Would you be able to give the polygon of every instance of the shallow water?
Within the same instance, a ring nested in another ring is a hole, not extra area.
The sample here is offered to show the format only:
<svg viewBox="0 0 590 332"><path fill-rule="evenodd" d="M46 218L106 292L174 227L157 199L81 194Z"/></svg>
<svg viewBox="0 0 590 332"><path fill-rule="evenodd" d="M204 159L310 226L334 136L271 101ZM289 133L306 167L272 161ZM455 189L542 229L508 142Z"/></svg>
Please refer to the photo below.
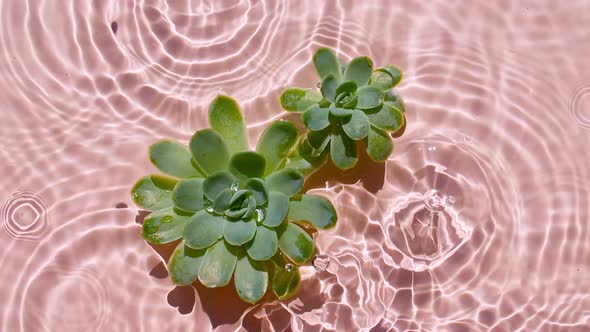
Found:
<svg viewBox="0 0 590 332"><path fill-rule="evenodd" d="M374 331L590 331L590 113L590 40L586 23L590 17L590 1L468 1L167 1L0 1L0 168L1 174L0 331L235 331L239 330ZM309 266L302 269L304 279L298 296L284 303L269 301L252 308L234 298L233 289L173 288L162 263L173 247L153 248L139 237L141 219L128 194L137 177L155 171L147 159L147 145L166 136L186 143L193 132L206 126L207 105L218 92L231 95L242 104L252 146L266 123L283 116L277 97L286 86L315 86L316 77L309 58L319 46L334 47L345 60L366 53L377 65L396 64L406 73L398 91L406 98L408 125L403 136L395 139L395 152L383 166L362 160L356 170L343 174L329 167L310 178L311 191L331 198L340 216L337 228L317 234L320 272Z"/></svg>

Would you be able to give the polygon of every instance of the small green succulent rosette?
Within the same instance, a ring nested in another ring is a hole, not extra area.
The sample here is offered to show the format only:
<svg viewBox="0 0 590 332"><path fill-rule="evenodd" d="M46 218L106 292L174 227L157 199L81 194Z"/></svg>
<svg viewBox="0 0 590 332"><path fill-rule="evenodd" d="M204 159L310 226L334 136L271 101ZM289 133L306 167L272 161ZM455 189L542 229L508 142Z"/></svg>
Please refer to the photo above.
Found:
<svg viewBox="0 0 590 332"><path fill-rule="evenodd" d="M255 151L248 150L243 118L236 102L227 96L219 96L212 103L209 110L210 128L197 131L192 137L188 148L179 143L167 140L155 143L150 149L150 161L166 175L152 175L141 178L132 190L132 197L139 207L152 211L144 220L142 236L150 243L163 244L182 239L174 251L168 263L171 280L178 285L189 285L197 280L207 287L220 287L229 284L232 277L239 297L246 302L255 303L264 296L269 286L279 299L284 299L294 294L300 279L297 266L308 262L314 251L314 241L303 226L312 226L319 230L334 227L337 218L335 209L327 199L319 196L301 194L304 178L299 170L285 167L287 157L297 141L297 130L292 123L278 120L265 129Z"/></svg>
<svg viewBox="0 0 590 332"><path fill-rule="evenodd" d="M316 162L329 154L333 162L339 169L346 170L354 167L358 159L356 141L363 141L369 157L375 161L382 162L386 160L394 149L390 134L403 127L405 107L401 98L391 90L401 81L402 73L398 68L392 65L375 69L371 60L367 57L357 57L346 63L338 59L332 50L321 47L312 59L321 81L320 92L309 89L287 88L280 97L281 105L285 110L293 112L302 112L302 121L308 130L306 139L300 142L301 157Z"/></svg>

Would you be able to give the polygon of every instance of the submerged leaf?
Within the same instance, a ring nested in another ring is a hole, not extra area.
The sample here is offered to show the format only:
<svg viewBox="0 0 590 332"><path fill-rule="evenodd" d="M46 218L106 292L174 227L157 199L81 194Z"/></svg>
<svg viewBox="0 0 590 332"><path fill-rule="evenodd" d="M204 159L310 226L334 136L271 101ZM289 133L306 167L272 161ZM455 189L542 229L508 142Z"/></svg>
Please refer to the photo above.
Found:
<svg viewBox="0 0 590 332"><path fill-rule="evenodd" d="M382 105L384 96L382 92L376 88L372 86L365 86L358 89L358 101L356 107L363 110L371 110L377 108Z"/></svg>
<svg viewBox="0 0 590 332"><path fill-rule="evenodd" d="M201 210L192 216L190 220L184 229L183 236L186 245L194 249L202 249L210 246L223 236L223 232L224 218L222 217L210 214L203 210Z"/></svg>
<svg viewBox="0 0 590 332"><path fill-rule="evenodd" d="M362 111L358 110L353 110L352 116L342 127L342 128L349 138L355 140L359 140L367 136L369 131L370 124L366 114Z"/></svg>
<svg viewBox="0 0 590 332"><path fill-rule="evenodd" d="M277 252L278 248L278 239L275 230L259 225L257 228L256 234L253 240L248 244L247 248L247 252L250 257L255 260L261 261L265 261L269 259Z"/></svg>
<svg viewBox="0 0 590 332"><path fill-rule="evenodd" d="M225 240L230 244L238 246L242 245L253 239L255 235L257 228L256 222L253 219L249 218L248 219L228 220L227 219L224 221L223 234Z"/></svg>
<svg viewBox="0 0 590 332"><path fill-rule="evenodd" d="M174 251L167 264L170 277L174 284L179 285L191 285L198 277L198 273L201 266L201 263L206 252L206 249L195 249L185 246L184 242L181 241Z"/></svg>
<svg viewBox="0 0 590 332"><path fill-rule="evenodd" d="M179 178L202 177L198 170L191 163L192 156L187 147L177 142L169 140L162 140L150 146L149 150L150 160L158 169L167 174Z"/></svg>
<svg viewBox="0 0 590 332"><path fill-rule="evenodd" d="M221 171L213 174L204 180L203 185L203 191L205 195L210 201L214 201L221 192L226 189L229 189L233 183L237 180L232 174L226 171Z"/></svg>
<svg viewBox="0 0 590 332"><path fill-rule="evenodd" d="M304 180L302 175L299 171L292 169L285 168L275 172L269 175L266 180L270 191L280 192L290 197L298 193L302 189Z"/></svg>
<svg viewBox="0 0 590 332"><path fill-rule="evenodd" d="M192 137L189 146L195 162L202 171L209 175L218 171L227 169L230 154L228 148L221 135L212 129L204 129L196 132Z"/></svg>
<svg viewBox="0 0 590 332"><path fill-rule="evenodd" d="M230 169L232 173L236 176L241 179L254 178L259 178L263 176L265 170L266 162L263 156L255 152L251 151L245 151L234 154L231 158L230 163Z"/></svg>
<svg viewBox="0 0 590 332"><path fill-rule="evenodd" d="M131 191L132 198L137 205L142 208L151 211L159 210L173 205L172 198L172 191L178 180L165 176L157 175L143 176L134 186Z"/></svg>
<svg viewBox="0 0 590 332"><path fill-rule="evenodd" d="M356 145L355 141L348 137L344 132L341 131L337 133L332 135L331 138L330 152L332 161L336 167L342 170L346 170L351 168L355 166L358 160L357 156Z"/></svg>
<svg viewBox="0 0 590 332"><path fill-rule="evenodd" d="M276 227L283 223L288 213L289 209L289 197L283 193L274 191L271 191L269 197L268 206L266 210L266 216L263 222L263 224L269 227Z"/></svg>
<svg viewBox="0 0 590 332"><path fill-rule="evenodd" d="M314 250L314 245L311 236L294 223L286 223L277 228L278 236L278 243L281 250L288 258L296 264L301 265L310 259Z"/></svg>
<svg viewBox="0 0 590 332"><path fill-rule="evenodd" d="M176 185L172 193L172 199L176 208L189 212L195 212L204 208L204 198L203 185L204 179L200 178L192 178L179 181Z"/></svg>
<svg viewBox="0 0 590 332"><path fill-rule="evenodd" d="M250 259L247 255L243 255L237 262L235 270L235 286L238 294L241 299L249 303L254 304L264 296L268 287L269 277L267 269L265 264Z"/></svg>
<svg viewBox="0 0 590 332"><path fill-rule="evenodd" d="M300 88L288 88L281 93L280 100L281 105L285 110L293 112L301 112L305 110L312 105L319 103L322 98L322 95L316 91L299 89Z"/></svg>
<svg viewBox="0 0 590 332"><path fill-rule="evenodd" d="M256 201L256 205L260 205L265 204L268 198L269 190L266 183L262 179L256 178L251 178L244 181L242 187L250 192Z"/></svg>
<svg viewBox="0 0 590 332"><path fill-rule="evenodd" d="M234 249L224 241L220 240L212 246L208 248L206 253L201 263L198 275L199 281L205 286L211 288L226 286L230 281L236 265L237 257Z"/></svg>
<svg viewBox="0 0 590 332"><path fill-rule="evenodd" d="M190 216L180 214L174 211L173 207L169 207L164 209L153 212L146 217L142 225L142 236L149 242L155 244L165 244L179 239L182 237L185 226L190 221Z"/></svg>
<svg viewBox="0 0 590 332"><path fill-rule="evenodd" d="M339 83L338 79L333 76L335 75L329 74L323 80L321 86L321 92L323 97L327 100L331 102L334 102L336 95L336 90L339 84Z"/></svg>
<svg viewBox="0 0 590 332"><path fill-rule="evenodd" d="M358 57L351 60L348 64L345 70L344 75L344 80L351 80L356 82L359 87L366 85L371 77L372 72L373 64L370 58L366 57Z"/></svg>
<svg viewBox="0 0 590 332"><path fill-rule="evenodd" d="M330 125L329 116L330 113L328 108L322 108L317 105L313 105L302 114L302 119L304 123L307 128L314 131L318 131L324 129Z"/></svg>
<svg viewBox="0 0 590 332"><path fill-rule="evenodd" d="M301 200L299 201L291 201L289 211L288 219L291 221L303 221L311 223L315 227L319 229L327 229L335 226L337 219L337 214L335 208L330 202L330 201L320 196L310 195L302 195Z"/></svg>
<svg viewBox="0 0 590 332"><path fill-rule="evenodd" d="M380 130L376 128L372 127L367 138L365 142L366 148L367 153L370 158L375 161L380 162L387 160L393 150L393 144L391 138L387 133Z"/></svg>
<svg viewBox="0 0 590 332"><path fill-rule="evenodd" d="M336 56L331 49L325 48L321 48L316 51L313 58L314 65L319 76L323 80L327 75L332 74L339 82L341 79L341 68L338 60Z"/></svg>
<svg viewBox="0 0 590 332"><path fill-rule="evenodd" d="M378 112L366 115L373 126L386 131L395 131L401 128L403 124L403 115L401 111L394 107L393 107L386 103L385 102Z"/></svg>
<svg viewBox="0 0 590 332"><path fill-rule="evenodd" d="M295 293L300 282L300 276L299 269L295 267L289 270L285 268L288 262L285 258L280 255L275 255L271 261L272 265L272 272L271 283L273 292L281 301L291 296Z"/></svg>
<svg viewBox="0 0 590 332"><path fill-rule="evenodd" d="M235 100L227 96L220 95L216 97L210 105L209 110L209 121L211 128L221 135L232 153L243 151L248 149L247 139L246 137L244 121L238 105Z"/></svg>
<svg viewBox="0 0 590 332"><path fill-rule="evenodd" d="M293 123L286 121L275 121L266 128L261 136L257 146L256 151L266 159L266 165L264 174L269 174L282 164L283 161L287 156L289 152L293 147L297 139L297 130Z"/></svg>

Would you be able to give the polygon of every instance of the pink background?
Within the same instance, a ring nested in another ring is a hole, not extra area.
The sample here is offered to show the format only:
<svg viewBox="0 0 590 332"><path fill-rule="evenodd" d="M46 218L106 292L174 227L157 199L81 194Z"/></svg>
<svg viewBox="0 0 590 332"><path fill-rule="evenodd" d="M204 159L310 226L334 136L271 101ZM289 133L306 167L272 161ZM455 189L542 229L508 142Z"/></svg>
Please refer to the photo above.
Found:
<svg viewBox="0 0 590 332"><path fill-rule="evenodd" d="M0 208L0 331L237 331L241 330L372 331L590 331L590 94L589 37L590 1L185 1L64 1L0 0ZM172 286L163 263L172 248L153 248L141 239L136 209L130 200L129 189L140 176L156 171L148 162L147 146L162 137L186 142L194 131L205 127L207 104L219 93L229 94L242 104L252 147L268 122L285 116L277 100L285 86L315 87L317 80L310 58L319 46L333 47L343 59L366 54L378 65L397 64L406 74L398 90L406 100L408 125L403 136L395 139L395 152L384 165L361 160L357 168L344 174L328 167L312 178L308 187L332 200L340 216L338 227L317 235L318 252L331 258L328 270L319 273L309 266L302 269L304 279L297 297L283 303L270 300L251 308L237 300L232 287L215 290Z"/></svg>

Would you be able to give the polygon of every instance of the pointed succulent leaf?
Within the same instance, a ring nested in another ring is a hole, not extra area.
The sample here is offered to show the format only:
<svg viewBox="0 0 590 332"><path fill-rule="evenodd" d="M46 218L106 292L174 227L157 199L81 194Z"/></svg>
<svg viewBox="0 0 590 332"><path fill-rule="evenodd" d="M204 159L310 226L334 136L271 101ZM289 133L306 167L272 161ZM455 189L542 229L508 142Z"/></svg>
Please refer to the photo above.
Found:
<svg viewBox="0 0 590 332"><path fill-rule="evenodd" d="M317 72L320 78L323 79L330 74L334 76L339 82L342 75L340 64L336 56L332 50L327 48L321 48L316 51L313 57L313 61Z"/></svg>
<svg viewBox="0 0 590 332"><path fill-rule="evenodd" d="M337 218L337 214L335 208L330 202L330 201L320 196L310 195L305 195L304 193L299 201L291 201L289 209L288 220L293 221L302 221L310 223L316 228L321 229L327 229L332 227L336 224Z"/></svg>
<svg viewBox="0 0 590 332"><path fill-rule="evenodd" d="M336 92L336 96L346 92L353 94L356 93L357 89L357 82L350 80L348 80L343 82L337 87Z"/></svg>
<svg viewBox="0 0 590 332"><path fill-rule="evenodd" d="M396 131L402 127L404 121L402 112L398 108L393 107L386 103L385 102L378 112L374 113L366 114L372 126L376 127L385 131L389 131L391 132Z"/></svg>
<svg viewBox="0 0 590 332"><path fill-rule="evenodd" d="M173 205L172 198L172 191L178 180L166 176L156 175L151 175L149 176L145 176L138 180L131 191L132 198L137 205L142 208L150 211L154 211L169 207Z"/></svg>
<svg viewBox="0 0 590 332"><path fill-rule="evenodd" d="M356 147L356 143L345 134L345 133L341 131L334 134L331 137L330 153L332 161L336 167L342 170L346 170L351 168L355 166L358 160L357 156Z"/></svg>
<svg viewBox="0 0 590 332"><path fill-rule="evenodd" d="M174 284L179 285L191 285L198 277L198 273L204 256L207 250L203 249L195 249L185 246L184 242L181 241L176 248L171 256L167 265L170 276Z"/></svg>
<svg viewBox="0 0 590 332"><path fill-rule="evenodd" d="M356 82L359 87L366 85L370 80L373 69L373 64L370 58L364 56L352 59L348 64L345 70L344 75L344 80L351 80Z"/></svg>
<svg viewBox="0 0 590 332"><path fill-rule="evenodd" d="M172 206L164 209L153 212L145 218L142 227L142 237L152 244L165 244L179 239L183 236L183 232L186 225L190 221L190 216L177 213Z"/></svg>
<svg viewBox="0 0 590 332"><path fill-rule="evenodd" d="M224 241L220 240L210 247L207 250L201 264L198 275L199 281L205 286L211 288L226 286L230 281L236 265L237 259L236 250Z"/></svg>
<svg viewBox="0 0 590 332"><path fill-rule="evenodd" d="M256 205L261 205L267 202L268 197L269 189L266 182L264 180L257 178L251 178L244 181L242 185L242 189L243 188L250 191L256 202Z"/></svg>
<svg viewBox="0 0 590 332"><path fill-rule="evenodd" d="M150 146L149 152L150 160L158 169L167 174L179 178L202 177L198 170L191 163L192 156L187 147L177 142L169 140L162 140Z"/></svg>
<svg viewBox="0 0 590 332"><path fill-rule="evenodd" d="M287 111L296 112L301 112L305 110L312 105L321 102L322 96L319 92L307 89L307 90L296 88L288 88L281 93L280 99L281 107Z"/></svg>
<svg viewBox="0 0 590 332"><path fill-rule="evenodd" d="M243 218L244 219L248 218L253 215L253 214L256 210L257 203L255 198L252 196L251 195L248 199L246 210L244 213Z"/></svg>
<svg viewBox="0 0 590 332"><path fill-rule="evenodd" d="M358 110L353 110L352 116L342 127L342 128L349 138L355 140L359 140L367 136L369 131L370 124L366 114L362 111Z"/></svg>
<svg viewBox="0 0 590 332"><path fill-rule="evenodd" d="M255 303L263 297L267 290L269 282L269 275L267 269L266 264L250 259L247 255L243 255L237 262L235 273L234 281L237 292L240 298L246 302L253 304Z"/></svg>
<svg viewBox="0 0 590 332"><path fill-rule="evenodd" d="M395 87L402 79L402 73L400 69L392 65L387 66L379 68L374 71L371 78L371 85L379 89L384 92L388 91Z"/></svg>
<svg viewBox="0 0 590 332"><path fill-rule="evenodd" d="M262 261L268 260L277 252L278 248L278 240L276 232L274 229L270 229L260 224L257 228L256 234L253 240L247 244L247 252L250 257L255 260Z"/></svg>
<svg viewBox="0 0 590 332"><path fill-rule="evenodd" d="M221 135L212 129L204 129L196 132L192 137L189 146L194 160L197 165L204 173L208 175L218 171L227 169L230 153L226 144Z"/></svg>
<svg viewBox="0 0 590 332"><path fill-rule="evenodd" d="M223 236L223 227L225 219L223 217L210 214L203 209L192 216L190 220L184 228L183 236L186 245L194 249L202 249L210 246Z"/></svg>
<svg viewBox="0 0 590 332"><path fill-rule="evenodd" d="M372 86L365 86L358 89L357 93L358 95L358 100L356 108L363 110L371 110L377 108L382 105L384 96L382 92L376 88Z"/></svg>
<svg viewBox="0 0 590 332"><path fill-rule="evenodd" d="M321 86L321 89L320 89L323 97L327 100L331 102L334 102L336 95L336 90L338 86L339 82L337 78L334 77L334 75L330 74L323 79Z"/></svg>
<svg viewBox="0 0 590 332"><path fill-rule="evenodd" d="M283 254L284 254L292 261L296 264L301 265L310 259L313 253L314 249L313 241L310 235L306 233L303 229L295 224L290 222L282 225L277 228L278 238L278 244Z"/></svg>
<svg viewBox="0 0 590 332"><path fill-rule="evenodd" d="M188 179L183 179L176 184L172 193L172 200L176 208L188 212L194 213L204 208L204 200L203 185L204 179L200 178L190 178Z"/></svg>
<svg viewBox="0 0 590 332"><path fill-rule="evenodd" d="M249 190L245 189L241 189L241 190L236 191L231 198L230 203L231 208L235 208L239 207L238 203L239 204L243 202L243 200L247 198L249 194Z"/></svg>
<svg viewBox="0 0 590 332"><path fill-rule="evenodd" d="M366 150L369 157L373 160L378 162L382 162L387 160L393 150L393 144L390 136L385 132L377 128L372 127L365 141Z"/></svg>
<svg viewBox="0 0 590 332"><path fill-rule="evenodd" d="M221 171L211 175L203 181L203 191L205 195L210 201L214 201L217 197L223 190L231 188L231 186L237 179L230 173L226 171Z"/></svg>
<svg viewBox="0 0 590 332"><path fill-rule="evenodd" d="M264 220L263 219L263 224L269 227L276 227L283 223L288 213L289 209L289 197L281 192L271 191L269 195L268 206L266 210L266 216Z"/></svg>
<svg viewBox="0 0 590 332"><path fill-rule="evenodd" d="M269 175L266 180L270 191L280 192L290 197L300 192L303 186L304 179L302 173L298 171L293 169L286 168L275 172Z"/></svg>
<svg viewBox="0 0 590 332"><path fill-rule="evenodd" d="M330 140L332 130L331 126L319 131L308 131L307 137L309 145L318 152L316 155L324 151ZM314 154L312 151L312 155Z"/></svg>
<svg viewBox="0 0 590 332"><path fill-rule="evenodd" d="M263 177L266 165L266 162L263 156L255 152L251 151L245 151L234 154L231 158L230 163L230 169L232 173L240 179L244 179L258 177Z"/></svg>
<svg viewBox="0 0 590 332"><path fill-rule="evenodd" d="M271 278L271 282L273 293L281 300L288 298L295 293L300 282L300 275L299 270L296 266L291 269L286 269L288 262L282 255L275 255L271 261L272 271Z"/></svg>
<svg viewBox="0 0 590 332"><path fill-rule="evenodd" d="M245 220L244 219L232 220L225 219L223 229L223 234L224 238L228 243L236 246L240 246L246 243L254 238L257 228L255 220L249 218Z"/></svg>
<svg viewBox="0 0 590 332"><path fill-rule="evenodd" d="M317 105L313 105L302 114L302 119L306 127L311 130L318 131L324 129L330 125L329 116L330 113L328 108L322 108Z"/></svg>
<svg viewBox="0 0 590 332"><path fill-rule="evenodd" d="M266 160L265 175L270 173L279 167L292 149L297 139L297 130L294 124L288 121L275 121L265 129L257 145L256 152L263 156Z"/></svg>
<svg viewBox="0 0 590 332"><path fill-rule="evenodd" d="M333 104L330 107L330 114L335 117L340 118L351 116L354 110L343 108L338 107Z"/></svg>
<svg viewBox="0 0 590 332"><path fill-rule="evenodd" d="M228 148L231 153L247 150L248 146L245 129L244 120L238 105L235 100L227 96L220 95L216 97L210 105L209 110L209 121L211 128L221 135L226 143Z"/></svg>
<svg viewBox="0 0 590 332"><path fill-rule="evenodd" d="M215 212L222 214L224 211L230 207L230 203L234 193L231 189L226 189L219 193L215 199L212 204L212 208L213 208Z"/></svg>

